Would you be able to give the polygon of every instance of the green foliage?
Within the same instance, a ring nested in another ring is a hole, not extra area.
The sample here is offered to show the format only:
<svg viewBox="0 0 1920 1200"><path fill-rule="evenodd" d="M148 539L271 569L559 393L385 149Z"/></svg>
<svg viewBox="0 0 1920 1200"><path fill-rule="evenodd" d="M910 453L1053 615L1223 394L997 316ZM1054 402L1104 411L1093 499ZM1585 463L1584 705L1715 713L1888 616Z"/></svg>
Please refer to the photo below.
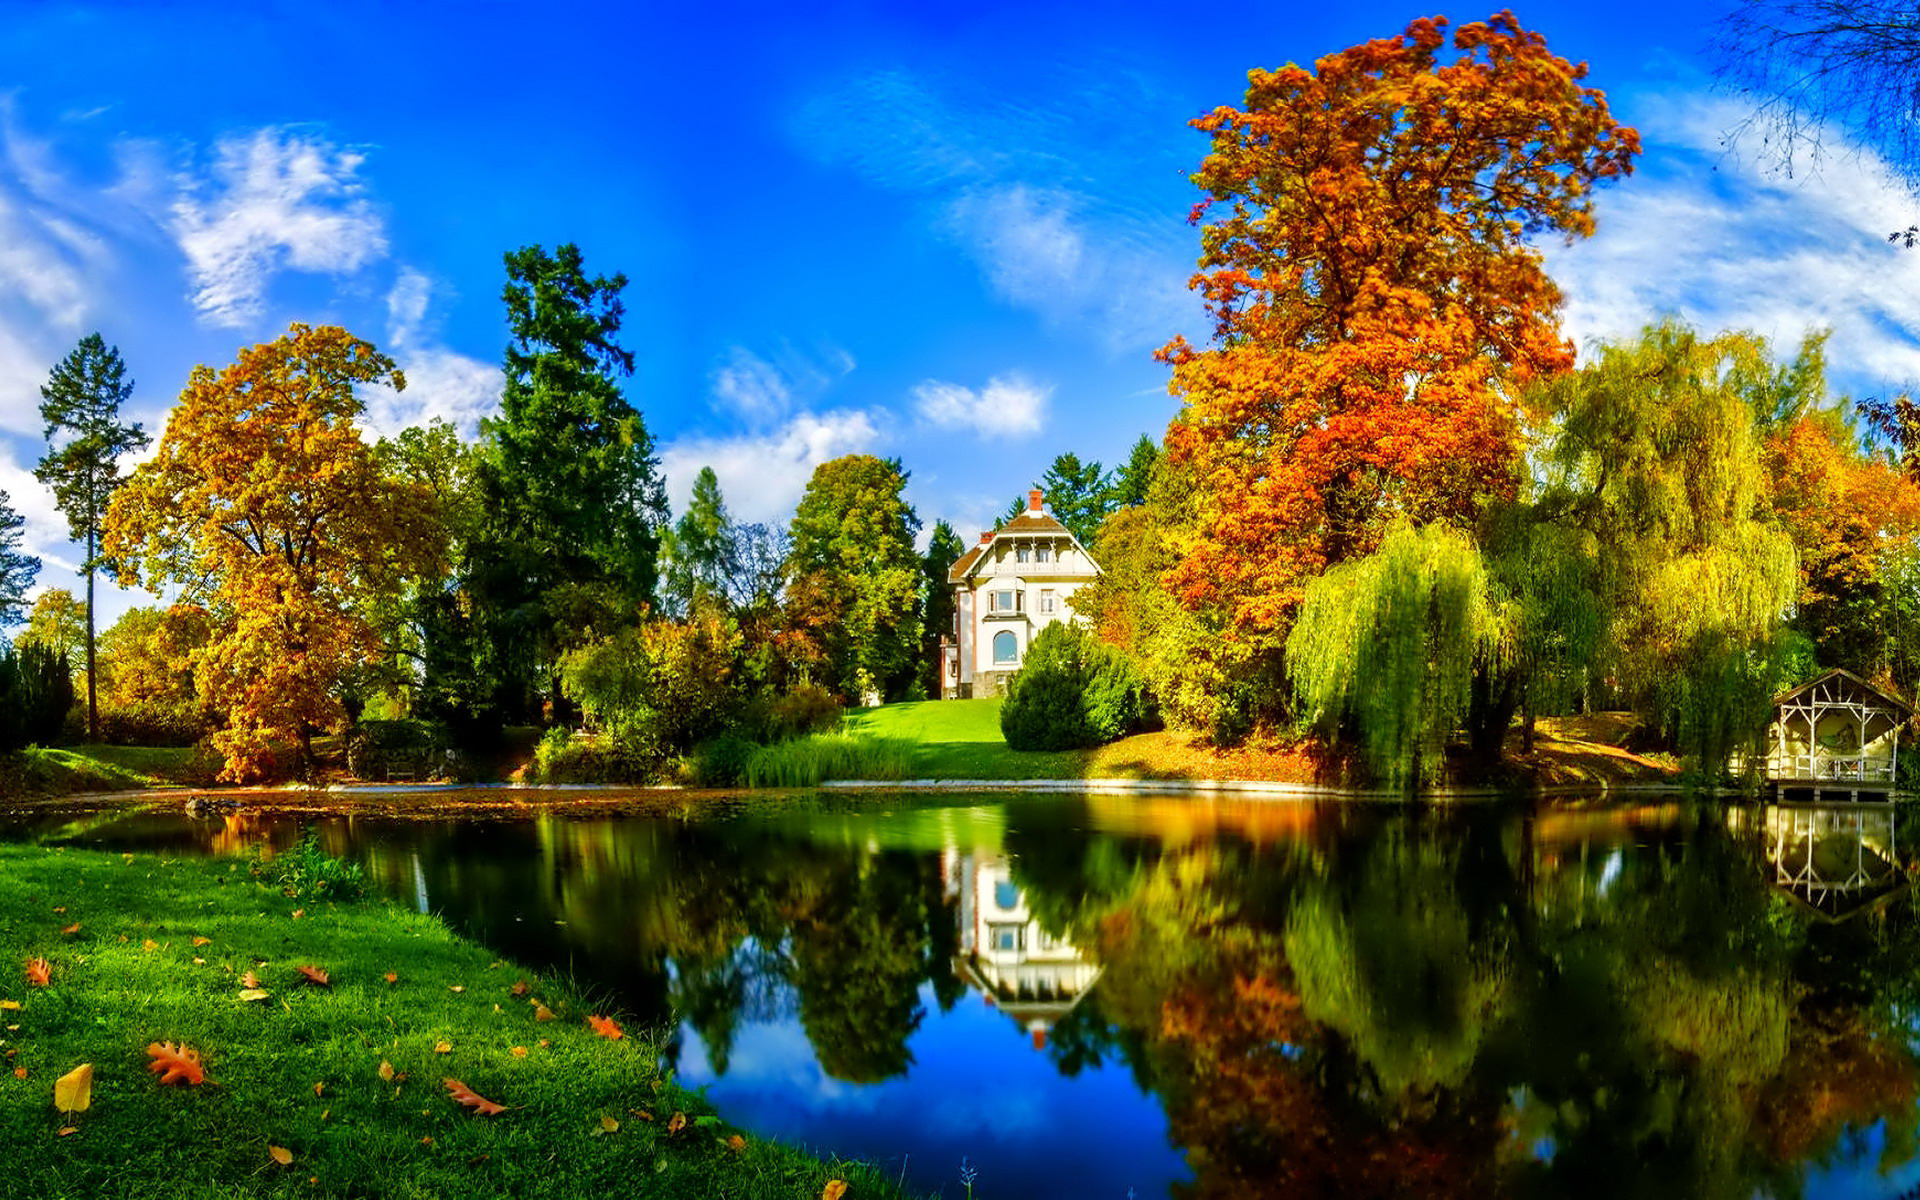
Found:
<svg viewBox="0 0 1920 1200"><path fill-rule="evenodd" d="M447 768L450 742L447 731L436 723L415 719L362 720L349 729L344 739L349 773L360 779L377 780L401 773L421 780L440 774Z"/></svg>
<svg viewBox="0 0 1920 1200"><path fill-rule="evenodd" d="M568 729L558 727L547 732L537 744L526 774L529 782L588 784L642 784L654 782L664 774L667 765L664 759L646 750L601 736L573 736Z"/></svg>
<svg viewBox="0 0 1920 1200"><path fill-rule="evenodd" d="M744 704L739 678L742 641L738 626L728 619L707 617L684 622L659 621L620 632L570 653L562 661L562 689L618 744L652 759L676 755L729 725Z"/></svg>
<svg viewBox="0 0 1920 1200"><path fill-rule="evenodd" d="M1444 742L1467 714L1475 666L1508 653L1489 575L1477 549L1459 532L1438 524L1419 529L1396 521L1373 555L1338 566L1310 584L1287 646L1287 662L1305 714L1330 733L1348 721L1356 727L1371 766L1395 786L1410 787L1439 776Z"/></svg>
<svg viewBox="0 0 1920 1200"><path fill-rule="evenodd" d="M1150 495L1153 479L1159 465L1160 451L1148 435L1142 434L1131 450L1128 458L1112 475L1111 502L1114 509L1137 506L1146 503Z"/></svg>
<svg viewBox="0 0 1920 1200"><path fill-rule="evenodd" d="M11 507L9 495L0 489L0 628L21 620L26 608L26 592L32 585L41 565L39 558L24 553L21 548L24 518Z"/></svg>
<svg viewBox="0 0 1920 1200"><path fill-rule="evenodd" d="M257 853L250 869L252 874L278 889L288 899L303 901L362 899L367 893L366 874L359 864L333 855L322 847L315 827L309 826L294 849L271 855Z"/></svg>
<svg viewBox="0 0 1920 1200"><path fill-rule="evenodd" d="M758 706L757 719L751 722L756 738L769 742L834 731L839 728L845 712L844 706L828 691L816 684L803 682Z"/></svg>
<svg viewBox="0 0 1920 1200"><path fill-rule="evenodd" d="M1114 507L1113 481L1097 461L1081 462L1075 454L1068 452L1057 456L1035 486L1043 491L1047 508L1084 546L1090 544L1101 524Z"/></svg>
<svg viewBox="0 0 1920 1200"><path fill-rule="evenodd" d="M730 583L738 575L739 557L732 520L727 513L714 470L703 466L696 478L688 508L662 543L662 601L669 612L677 616L708 615L725 611L728 605Z"/></svg>
<svg viewBox="0 0 1920 1200"><path fill-rule="evenodd" d="M195 745L219 725L216 717L193 704L174 704L155 701L113 706L102 709L98 715L98 733L103 743L119 746L152 747L186 747Z"/></svg>
<svg viewBox="0 0 1920 1200"><path fill-rule="evenodd" d="M687 758L688 782L695 786L716 788L738 786L746 781L747 765L759 747L757 743L735 733L724 733L694 746Z"/></svg>
<svg viewBox="0 0 1920 1200"><path fill-rule="evenodd" d="M751 788L783 788L816 787L825 781L834 779L897 780L911 777L913 744L894 739L832 733L793 739L758 748L745 763L744 780Z"/></svg>
<svg viewBox="0 0 1920 1200"><path fill-rule="evenodd" d="M928 695L939 695L942 666L939 654L940 638L956 636L956 607L953 587L948 578L950 569L966 551L966 545L946 520L937 521L930 535L928 549L922 557L922 599L924 616L923 663L923 679Z"/></svg>
<svg viewBox="0 0 1920 1200"><path fill-rule="evenodd" d="M824 684L851 703L877 694L882 701L903 696L921 670L923 564L913 545L920 522L903 495L907 477L898 461L856 454L829 461L816 468L793 518L788 562L787 621L792 638Z"/></svg>
<svg viewBox="0 0 1920 1200"><path fill-rule="evenodd" d="M1016 750L1064 750L1096 746L1134 732L1146 719L1145 687L1138 672L1121 652L1100 642L1092 632L1075 622L1060 622L1048 626L1033 639L1021 668L1009 681L1000 714L1001 727L1008 746Z"/></svg>
<svg viewBox="0 0 1920 1200"><path fill-rule="evenodd" d="M32 745L52 746L58 742L75 697L67 655L52 650L38 642L26 642L16 650L0 643L0 752Z"/></svg>

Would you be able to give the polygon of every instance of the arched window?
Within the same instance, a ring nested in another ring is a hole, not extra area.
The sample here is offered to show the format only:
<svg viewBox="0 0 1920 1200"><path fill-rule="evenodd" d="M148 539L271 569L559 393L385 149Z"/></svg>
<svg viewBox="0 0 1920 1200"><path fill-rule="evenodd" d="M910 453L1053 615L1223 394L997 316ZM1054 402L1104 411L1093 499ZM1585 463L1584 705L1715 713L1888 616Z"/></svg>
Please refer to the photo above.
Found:
<svg viewBox="0 0 1920 1200"><path fill-rule="evenodd" d="M995 634L992 644L993 650L993 660L996 665L1016 663L1018 651L1016 635L1012 632L1003 630Z"/></svg>

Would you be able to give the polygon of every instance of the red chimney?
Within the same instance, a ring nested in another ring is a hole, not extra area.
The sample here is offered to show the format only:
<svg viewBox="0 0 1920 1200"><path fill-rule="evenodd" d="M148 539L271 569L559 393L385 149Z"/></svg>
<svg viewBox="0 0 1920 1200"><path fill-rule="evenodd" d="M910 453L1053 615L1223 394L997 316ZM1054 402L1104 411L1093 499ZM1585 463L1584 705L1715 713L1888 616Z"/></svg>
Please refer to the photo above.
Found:
<svg viewBox="0 0 1920 1200"><path fill-rule="evenodd" d="M1047 1045L1048 1037L1048 1031L1043 1027L1036 1026L1030 1029L1030 1033L1033 1050L1044 1051Z"/></svg>
<svg viewBox="0 0 1920 1200"><path fill-rule="evenodd" d="M979 543L983 546L989 544L993 539L994 535L993 531L982 531L979 538Z"/></svg>
<svg viewBox="0 0 1920 1200"><path fill-rule="evenodd" d="M1043 504L1043 492L1039 489L1032 489L1029 493L1029 500L1028 511L1034 513L1041 513Z"/></svg>

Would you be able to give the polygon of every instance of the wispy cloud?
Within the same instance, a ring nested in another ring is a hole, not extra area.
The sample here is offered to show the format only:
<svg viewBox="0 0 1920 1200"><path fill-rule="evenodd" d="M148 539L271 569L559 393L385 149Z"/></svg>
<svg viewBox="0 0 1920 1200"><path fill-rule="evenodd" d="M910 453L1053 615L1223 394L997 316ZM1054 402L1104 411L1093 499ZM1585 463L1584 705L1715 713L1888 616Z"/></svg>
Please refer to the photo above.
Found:
<svg viewBox="0 0 1920 1200"><path fill-rule="evenodd" d="M929 226L965 249L997 295L1058 327L1084 330L1113 351L1137 350L1162 344L1176 332L1198 332L1202 307L1184 288L1194 258L1194 238L1183 220L1190 197L1178 186L1169 190L1164 208L1139 187L1143 156L1175 162L1159 142L1150 150L1138 146L1126 120L1154 102L1138 93L1115 95L1106 81L1085 83L1079 109L1046 110L1005 103L959 103L942 96L936 83L893 70L855 79L803 106L795 135L817 158L851 169L879 188L924 195L932 202ZM1092 136L1088 127L1100 113L1117 114ZM1113 200L1122 195L1135 198L1131 206ZM1180 182L1177 169L1164 176Z"/></svg>
<svg viewBox="0 0 1920 1200"><path fill-rule="evenodd" d="M184 175L180 180L181 194L172 207L172 228L190 269L193 305L211 324L239 328L260 315L271 276L284 269L335 275L349 274L386 255L384 227L356 176L365 156L316 138L269 127L246 137L222 139L206 176Z"/></svg>
<svg viewBox="0 0 1920 1200"><path fill-rule="evenodd" d="M676 505L683 504L701 467L713 467L729 509L739 521L784 524L797 504L816 465L836 457L871 450L882 440L874 416L862 410L830 410L822 413L800 413L774 430L734 437L695 437L678 439L664 449L660 457L668 490Z"/></svg>
<svg viewBox="0 0 1920 1200"><path fill-rule="evenodd" d="M1567 294L1566 328L1584 350L1591 340L1628 337L1660 315L1675 314L1708 332L1743 328L1769 337L1784 355L1811 329L1832 328L1829 358L1838 386L1864 392L1920 382L1920 342L1912 315L1920 310L1920 253L1889 246L1886 235L1920 217L1920 203L1875 156L1865 153L1834 156L1818 174L1788 178L1722 150L1721 136L1743 112L1729 100L1685 95L1670 98L1642 122L1662 132L1637 174L1604 192L1598 203L1599 231L1585 243L1547 248L1549 267Z"/></svg>
<svg viewBox="0 0 1920 1200"><path fill-rule="evenodd" d="M914 387L916 410L924 421L941 428L966 430L982 437L1010 437L1040 432L1044 425L1051 387L1037 385L1017 375L994 376L984 387L977 390L947 381L927 380Z"/></svg>
<svg viewBox="0 0 1920 1200"><path fill-rule="evenodd" d="M710 373L709 379L716 410L756 428L782 419L797 406L816 400L856 367L855 359L843 349L833 345L807 351L784 342L766 358L742 346L731 347L725 357Z"/></svg>
<svg viewBox="0 0 1920 1200"><path fill-rule="evenodd" d="M405 428L439 419L450 423L468 440L477 437L479 421L497 411L504 383L500 366L451 351L428 336L434 284L429 276L411 267L402 267L385 300L388 314L387 347L408 382L404 392L381 386L365 389L366 425L377 434L390 436Z"/></svg>

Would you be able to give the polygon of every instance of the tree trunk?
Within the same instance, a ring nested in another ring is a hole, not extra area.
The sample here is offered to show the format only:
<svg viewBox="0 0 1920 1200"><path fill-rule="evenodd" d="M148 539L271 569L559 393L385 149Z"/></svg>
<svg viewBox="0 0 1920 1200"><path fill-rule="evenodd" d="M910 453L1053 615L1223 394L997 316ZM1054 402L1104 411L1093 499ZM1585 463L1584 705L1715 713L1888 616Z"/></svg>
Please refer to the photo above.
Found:
<svg viewBox="0 0 1920 1200"><path fill-rule="evenodd" d="M1490 677L1485 670L1476 670L1471 685L1468 724L1470 751L1470 771L1475 779L1485 779L1497 775L1500 769L1505 737L1520 701L1521 686L1517 673L1505 673L1497 678Z"/></svg>

